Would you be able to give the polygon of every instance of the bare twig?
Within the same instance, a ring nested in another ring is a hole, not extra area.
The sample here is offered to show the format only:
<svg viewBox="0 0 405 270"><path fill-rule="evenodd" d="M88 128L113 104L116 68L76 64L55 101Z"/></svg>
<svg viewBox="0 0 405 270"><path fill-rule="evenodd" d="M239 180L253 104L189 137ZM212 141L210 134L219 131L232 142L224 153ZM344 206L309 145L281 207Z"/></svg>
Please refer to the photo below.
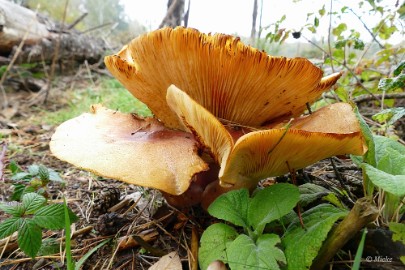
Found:
<svg viewBox="0 0 405 270"><path fill-rule="evenodd" d="M4 142L2 149L2 151L0 153L0 181L3 181L4 179L4 174L5 160L5 156L7 148L7 144L5 143ZM2 144L1 142L0 145Z"/></svg>
<svg viewBox="0 0 405 270"><path fill-rule="evenodd" d="M328 37L328 45L329 53L327 53L331 61L331 67L333 72L336 72L334 71L333 60L332 54L331 41L331 37L332 21L332 17L333 11L332 13L333 5L332 6L333 1L331 0L330 1L330 12L329 10L330 16L329 20ZM316 46L319 48L321 47Z"/></svg>
<svg viewBox="0 0 405 270"><path fill-rule="evenodd" d="M80 17L79 17L71 24L67 27L67 30L71 30L73 28L85 18L88 14L88 12L83 13Z"/></svg>
<svg viewBox="0 0 405 270"><path fill-rule="evenodd" d="M353 76L359 86L368 93L376 100L379 102L381 102L381 100L376 97L372 92L363 85L361 81L356 75L351 68L347 66L348 65L337 60L330 54L321 47L315 43L308 39L304 36L302 34L302 37L308 41L308 42L316 47L326 54L331 60L332 61L330 62L335 61L340 65L344 66L347 71Z"/></svg>
<svg viewBox="0 0 405 270"><path fill-rule="evenodd" d="M376 38L375 34L369 29L365 23L358 14L354 12L351 8L348 8L360 21L371 36L374 41L378 44L381 49L385 49L385 46L380 43Z"/></svg>
<svg viewBox="0 0 405 270"><path fill-rule="evenodd" d="M367 102L370 101L375 100L375 98L381 99L383 96L384 94L384 99L405 99L405 92L401 92L401 93L375 94L374 93L374 97L369 95L361 95L353 99L354 102L358 104L359 103Z"/></svg>

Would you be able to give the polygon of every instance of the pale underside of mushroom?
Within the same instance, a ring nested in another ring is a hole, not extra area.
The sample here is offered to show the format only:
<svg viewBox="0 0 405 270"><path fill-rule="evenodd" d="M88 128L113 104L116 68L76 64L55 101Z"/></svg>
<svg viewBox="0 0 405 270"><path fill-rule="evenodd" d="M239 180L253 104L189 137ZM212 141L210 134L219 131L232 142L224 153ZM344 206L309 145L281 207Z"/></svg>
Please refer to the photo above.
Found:
<svg viewBox="0 0 405 270"><path fill-rule="evenodd" d="M99 106L92 106L92 112L83 114L60 125L56 130L50 143L50 149L55 156L80 168L88 170L96 174L134 184L158 189L170 194L177 195L181 194L187 190L194 175L208 169L208 165L201 158L198 152L197 143L191 134L179 131L170 130L163 126L160 122L153 118L142 119L130 114L125 114Z"/></svg>

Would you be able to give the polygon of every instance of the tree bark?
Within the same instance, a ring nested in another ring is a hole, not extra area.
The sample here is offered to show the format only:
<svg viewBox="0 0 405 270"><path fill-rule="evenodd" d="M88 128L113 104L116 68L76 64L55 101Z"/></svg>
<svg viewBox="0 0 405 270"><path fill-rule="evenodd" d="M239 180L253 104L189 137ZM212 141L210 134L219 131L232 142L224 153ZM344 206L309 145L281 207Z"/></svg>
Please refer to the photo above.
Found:
<svg viewBox="0 0 405 270"><path fill-rule="evenodd" d="M15 54L18 53L16 63L21 63L45 61L51 61L57 52L57 60L67 59L81 62L86 60L90 63L94 63L99 61L103 57L106 46L105 42L101 39L94 38L89 35L85 35L73 29L63 31L63 27L52 21L26 8L5 0L0 0L0 64L8 64ZM17 52L17 47L21 42L25 42L20 52ZM60 39L59 52L55 51L57 40Z"/></svg>
<svg viewBox="0 0 405 270"><path fill-rule="evenodd" d="M166 15L162 21L159 27L159 28L166 27L164 26L172 27L181 26L181 25L183 18L184 9L185 1L183 0L168 0L168 7Z"/></svg>
<svg viewBox="0 0 405 270"><path fill-rule="evenodd" d="M250 40L250 44L253 46L254 46L256 37L256 30L257 12L258 9L257 0L254 0L253 10L252 19L252 24Z"/></svg>

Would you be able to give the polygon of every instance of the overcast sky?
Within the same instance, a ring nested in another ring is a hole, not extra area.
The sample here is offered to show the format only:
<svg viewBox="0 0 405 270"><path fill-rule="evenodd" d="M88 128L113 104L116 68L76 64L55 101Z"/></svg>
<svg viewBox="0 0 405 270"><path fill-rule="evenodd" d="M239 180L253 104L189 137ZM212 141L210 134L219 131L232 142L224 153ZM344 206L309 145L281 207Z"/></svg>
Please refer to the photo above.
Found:
<svg viewBox="0 0 405 270"><path fill-rule="evenodd" d="M191 5L189 19L189 27L193 27L203 32L217 32L229 34L237 34L241 36L250 36L252 20L253 0L191 0ZM263 0L263 5L262 26L268 25L280 19L284 13L287 17L282 27L298 30L306 23L307 13L312 12L317 12L324 4L327 11L329 11L330 1L324 0L301 0L296 3L292 0ZM165 15L167 8L167 0L121 0L126 6L129 16L152 30L157 28ZM363 33L362 37L368 39L369 37L361 23L353 14L348 14L343 17L344 21L349 24L349 29L354 27ZM333 7L335 11L339 11L343 4L350 5L359 13L362 11L357 8L359 0L342 0L340 1L333 1ZM320 24L321 28L319 33L326 35L327 28L329 23L328 18L324 18ZM377 16L364 16L361 17L370 25L378 19ZM383 3L390 4L393 10L397 0L383 0ZM364 6L369 10L369 5L365 2ZM187 9L188 0L185 0ZM258 0L259 6L262 0Z"/></svg>

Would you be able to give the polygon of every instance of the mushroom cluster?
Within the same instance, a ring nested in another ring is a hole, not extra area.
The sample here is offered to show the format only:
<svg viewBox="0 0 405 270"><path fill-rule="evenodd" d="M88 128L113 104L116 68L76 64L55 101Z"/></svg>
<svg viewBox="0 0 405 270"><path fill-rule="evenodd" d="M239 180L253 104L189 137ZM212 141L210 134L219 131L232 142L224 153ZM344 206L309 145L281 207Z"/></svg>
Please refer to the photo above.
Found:
<svg viewBox="0 0 405 270"><path fill-rule="evenodd" d="M274 57L242 43L237 37L221 34L205 34L190 28L177 27L160 29L137 37L116 54L105 57L105 64L112 74L138 99L149 107L155 117L143 118L133 114L124 114L95 104L90 112L67 121L57 128L50 144L52 153L60 159L103 176L134 184L161 190L170 204L185 206L202 203L206 208L211 201L224 192L234 189L244 188L253 189L261 179L287 173L291 170L300 169L330 156L349 154L362 155L367 151L359 124L351 106L346 103L337 103L326 106L308 115L303 115L308 104L315 101L338 80L341 74L337 73L323 77L323 71L304 58Z"/></svg>

